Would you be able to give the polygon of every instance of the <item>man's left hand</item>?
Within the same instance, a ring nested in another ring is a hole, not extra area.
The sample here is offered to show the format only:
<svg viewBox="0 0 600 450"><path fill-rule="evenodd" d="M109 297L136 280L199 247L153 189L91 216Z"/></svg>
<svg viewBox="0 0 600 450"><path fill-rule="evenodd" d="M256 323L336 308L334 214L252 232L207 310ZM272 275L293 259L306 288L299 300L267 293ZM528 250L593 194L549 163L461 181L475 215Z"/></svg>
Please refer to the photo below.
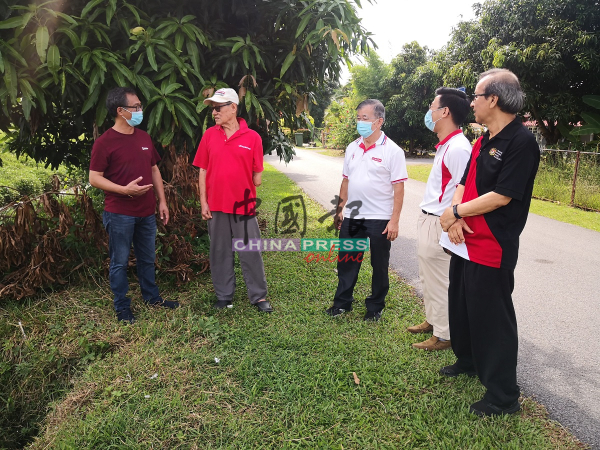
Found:
<svg viewBox="0 0 600 450"><path fill-rule="evenodd" d="M159 205L159 214L161 219L163 223L163 225L167 225L167 224L169 220L169 213L168 208L166 202L160 202Z"/></svg>
<svg viewBox="0 0 600 450"><path fill-rule="evenodd" d="M382 233L382 234L386 234L387 232L387 238L389 241L393 241L398 237L399 227L399 221L393 219L388 222L388 223L385 229Z"/></svg>
<svg viewBox="0 0 600 450"><path fill-rule="evenodd" d="M443 231L447 232L451 225L452 226L457 220L455 216L454 217L453 209L452 207L448 207L444 212L440 218L440 223L442 227Z"/></svg>

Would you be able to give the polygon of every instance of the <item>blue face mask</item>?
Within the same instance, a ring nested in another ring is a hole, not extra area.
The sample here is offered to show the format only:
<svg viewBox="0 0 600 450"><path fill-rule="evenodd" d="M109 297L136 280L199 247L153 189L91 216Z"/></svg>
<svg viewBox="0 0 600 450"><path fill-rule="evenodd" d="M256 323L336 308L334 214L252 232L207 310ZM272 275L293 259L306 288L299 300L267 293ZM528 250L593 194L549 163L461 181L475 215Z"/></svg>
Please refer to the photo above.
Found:
<svg viewBox="0 0 600 450"><path fill-rule="evenodd" d="M363 138L367 138L373 134L374 130L372 130L371 125L372 127L372 122L362 121L357 121L357 123L356 127L358 132Z"/></svg>
<svg viewBox="0 0 600 450"><path fill-rule="evenodd" d="M136 111L131 113L132 116L131 119L126 119L126 121L130 126L134 127L140 125L143 120L143 111Z"/></svg>
<svg viewBox="0 0 600 450"><path fill-rule="evenodd" d="M443 107L435 110L429 110L426 114L424 119L425 125L430 131L434 131L435 125L438 121L442 119L443 118L438 119L437 121L433 121L432 117L432 113L441 109L443 109Z"/></svg>

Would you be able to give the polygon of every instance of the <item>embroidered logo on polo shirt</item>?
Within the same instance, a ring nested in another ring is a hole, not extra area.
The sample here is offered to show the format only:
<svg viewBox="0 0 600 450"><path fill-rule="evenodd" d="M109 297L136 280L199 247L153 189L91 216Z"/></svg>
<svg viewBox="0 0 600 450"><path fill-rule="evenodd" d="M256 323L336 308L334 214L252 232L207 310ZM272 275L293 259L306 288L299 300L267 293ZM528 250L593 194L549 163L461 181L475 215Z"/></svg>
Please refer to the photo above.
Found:
<svg viewBox="0 0 600 450"><path fill-rule="evenodd" d="M501 157L503 152L495 148L492 148L489 152L489 154L499 161L503 160L502 159Z"/></svg>
<svg viewBox="0 0 600 450"><path fill-rule="evenodd" d="M148 147L141 147L142 150L148 150Z"/></svg>
<svg viewBox="0 0 600 450"><path fill-rule="evenodd" d="M251 150L251 148L243 145L239 145L239 147L244 148L248 150Z"/></svg>
<svg viewBox="0 0 600 450"><path fill-rule="evenodd" d="M372 161L373 160L377 162L382 162L382 159L378 158L372 157Z"/></svg>

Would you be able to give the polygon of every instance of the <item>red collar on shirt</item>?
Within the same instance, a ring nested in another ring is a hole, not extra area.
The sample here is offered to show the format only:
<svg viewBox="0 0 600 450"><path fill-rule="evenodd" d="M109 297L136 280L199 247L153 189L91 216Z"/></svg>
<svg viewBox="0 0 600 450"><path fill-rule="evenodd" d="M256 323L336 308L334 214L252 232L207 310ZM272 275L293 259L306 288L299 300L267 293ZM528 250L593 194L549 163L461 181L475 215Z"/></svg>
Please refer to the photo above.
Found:
<svg viewBox="0 0 600 450"><path fill-rule="evenodd" d="M380 145L384 145L387 139L387 136L383 133L382 132L382 136L372 145L368 148L365 148L364 139L362 141L359 145L359 148L363 149L364 153L374 148L379 144Z"/></svg>
<svg viewBox="0 0 600 450"><path fill-rule="evenodd" d="M442 141L438 143L435 147L437 149L441 146L445 144L453 137L457 135L462 133L462 130L458 129L451 133Z"/></svg>

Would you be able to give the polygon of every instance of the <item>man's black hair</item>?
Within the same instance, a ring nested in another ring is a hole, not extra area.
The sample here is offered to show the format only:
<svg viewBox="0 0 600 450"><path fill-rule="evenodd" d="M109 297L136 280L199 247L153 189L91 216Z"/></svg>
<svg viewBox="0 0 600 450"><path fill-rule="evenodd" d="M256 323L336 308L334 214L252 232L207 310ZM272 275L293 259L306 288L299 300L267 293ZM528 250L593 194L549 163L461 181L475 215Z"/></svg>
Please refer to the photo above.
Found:
<svg viewBox="0 0 600 450"><path fill-rule="evenodd" d="M134 88L128 87L119 87L112 89L108 92L106 100L106 107L110 116L114 118L117 116L117 108L120 107L131 106L127 104L127 94L134 95L138 95Z"/></svg>
<svg viewBox="0 0 600 450"><path fill-rule="evenodd" d="M458 89L445 87L441 87L436 90L435 94L440 96L440 107L448 107L450 111L453 122L456 126L460 126L466 119L470 111L470 101L466 93Z"/></svg>

